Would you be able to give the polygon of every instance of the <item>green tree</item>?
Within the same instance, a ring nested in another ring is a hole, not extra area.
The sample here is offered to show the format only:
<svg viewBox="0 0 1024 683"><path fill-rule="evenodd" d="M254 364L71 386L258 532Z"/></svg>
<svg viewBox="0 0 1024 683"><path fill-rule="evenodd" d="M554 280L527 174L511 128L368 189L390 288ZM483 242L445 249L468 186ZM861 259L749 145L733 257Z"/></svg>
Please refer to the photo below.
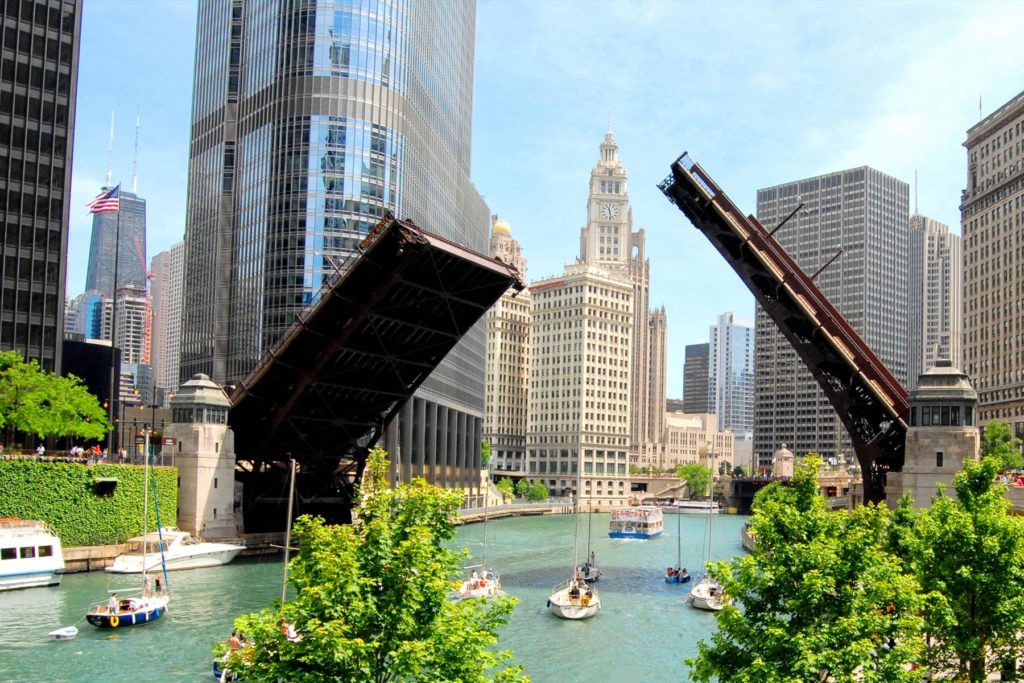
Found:
<svg viewBox="0 0 1024 683"><path fill-rule="evenodd" d="M485 438L481 443L481 462L484 468L488 468L490 462L492 457L492 453L490 443Z"/></svg>
<svg viewBox="0 0 1024 683"><path fill-rule="evenodd" d="M996 459L1002 472L1021 469L1024 464L1024 457L1021 453L1021 440L1014 436L1010 425L1006 422L997 420L985 425L981 444L982 454Z"/></svg>
<svg viewBox="0 0 1024 683"><path fill-rule="evenodd" d="M919 614L923 601L918 581L904 573L902 561L889 550L892 523L887 509L864 505L852 511L829 512L817 492L817 462L814 458L798 469L788 487L775 482L758 494L752 525L758 541L753 553L728 563L713 563L711 572L734 602L717 614L718 630L709 640L699 642L697 657L686 661L696 682L786 683L804 681L834 681L875 683L921 680L922 672L909 667L919 661L924 645Z"/></svg>
<svg viewBox="0 0 1024 683"><path fill-rule="evenodd" d="M506 477L502 477L495 486L506 500L513 498L515 494L515 488L510 478Z"/></svg>
<svg viewBox="0 0 1024 683"><path fill-rule="evenodd" d="M531 483L527 494L527 498L532 501L543 501L548 499L549 495L547 487L540 481L536 481Z"/></svg>
<svg viewBox="0 0 1024 683"><path fill-rule="evenodd" d="M947 496L940 490L929 508L919 513L916 522L916 538L905 544L924 588L932 593L924 613L929 643L925 660L932 670L953 680L985 681L989 673L999 671L1000 663L1024 658L1024 643L1018 635L1024 631L1024 521L1010 514L1004 486L994 481L1001 466L996 457L986 457L981 462L967 461L952 483L958 498Z"/></svg>
<svg viewBox="0 0 1024 683"><path fill-rule="evenodd" d="M36 360L26 361L16 351L0 352L0 426L6 430L8 441L17 432L44 437L77 436L87 438L100 438L109 431L110 425L98 401L75 376L61 377L42 370Z"/></svg>
<svg viewBox="0 0 1024 683"><path fill-rule="evenodd" d="M516 495L522 498L526 498L529 492L530 486L530 482L524 478L522 478L516 482L515 487L515 491Z"/></svg>
<svg viewBox="0 0 1024 683"><path fill-rule="evenodd" d="M678 466L675 471L676 475L687 482L690 497L706 496L709 491L712 480L712 473L711 469L696 463L687 463Z"/></svg>
<svg viewBox="0 0 1024 683"><path fill-rule="evenodd" d="M468 683L527 681L519 666L510 664L512 652L493 650L498 640L497 629L507 622L516 602L514 598L452 602L449 598L464 555L447 547L454 536L454 519L461 493L432 486L419 478L390 490L387 484L387 460L384 452L376 448L369 458L359 497L357 526L327 526L317 518L302 516L294 526L301 548L290 564L289 580L295 590L295 600L236 619L235 626L252 644L229 654L228 666L251 680L308 683L327 681L374 683L406 681L462 681ZM293 624L302 639L289 642L282 633L283 623Z"/></svg>

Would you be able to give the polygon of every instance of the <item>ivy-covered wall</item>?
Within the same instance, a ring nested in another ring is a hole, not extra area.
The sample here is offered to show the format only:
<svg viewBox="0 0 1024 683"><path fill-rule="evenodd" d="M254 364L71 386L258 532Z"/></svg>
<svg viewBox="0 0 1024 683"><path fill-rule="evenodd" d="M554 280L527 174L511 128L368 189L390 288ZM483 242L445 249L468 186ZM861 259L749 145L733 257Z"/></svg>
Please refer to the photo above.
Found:
<svg viewBox="0 0 1024 683"><path fill-rule="evenodd" d="M47 522L59 536L64 546L97 545L119 543L142 533L144 467L112 464L88 465L73 463L20 460L1 460L0 465L0 515ZM175 526L177 515L177 468L153 466L150 470L149 530L156 529L156 507L152 493L155 478L159 507L160 520L163 526ZM94 483L97 478L117 478L117 484L108 494L98 493Z"/></svg>

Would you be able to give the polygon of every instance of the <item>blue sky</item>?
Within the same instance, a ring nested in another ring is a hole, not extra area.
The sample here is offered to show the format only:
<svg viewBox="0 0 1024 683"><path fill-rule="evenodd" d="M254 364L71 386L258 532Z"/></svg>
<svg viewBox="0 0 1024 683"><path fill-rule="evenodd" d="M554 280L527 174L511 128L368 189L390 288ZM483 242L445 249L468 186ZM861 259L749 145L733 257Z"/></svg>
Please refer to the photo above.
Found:
<svg viewBox="0 0 1024 683"><path fill-rule="evenodd" d="M669 323L669 396L681 396L684 345L704 340L716 315L729 310L752 316L754 300L714 249L655 188L677 156L688 149L744 211L753 212L756 188L865 164L911 183L918 169L920 211L959 230L959 199L966 173L964 132L978 120L979 96L985 115L1024 89L1017 30L1024 24L1023 2L697 2L570 0L479 0L472 178L493 212L508 220L528 259L530 280L555 274L575 259L585 215L588 181L609 116L629 178L635 226L646 228L651 269L651 305L667 307ZM130 184L135 111L140 111L139 191L148 201L149 255L156 254L183 238L196 2L188 0L89 0L85 5L75 145L68 293L77 295L83 287L91 224L84 207L105 179L110 111L116 110L114 178Z"/></svg>

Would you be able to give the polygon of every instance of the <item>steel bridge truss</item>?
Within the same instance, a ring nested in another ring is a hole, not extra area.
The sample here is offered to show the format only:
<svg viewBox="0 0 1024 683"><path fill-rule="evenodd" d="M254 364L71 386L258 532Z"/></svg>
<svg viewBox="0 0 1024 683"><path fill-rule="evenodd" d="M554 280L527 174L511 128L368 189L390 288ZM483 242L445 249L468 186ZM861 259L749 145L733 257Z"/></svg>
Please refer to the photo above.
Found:
<svg viewBox="0 0 1024 683"><path fill-rule="evenodd" d="M710 241L750 290L796 351L828 398L849 433L863 474L865 502L881 502L885 497L885 472L902 470L909 408L905 389L815 284L813 275L809 277L767 229L752 215L745 216L700 166L685 153L671 165L672 172L658 187Z"/></svg>

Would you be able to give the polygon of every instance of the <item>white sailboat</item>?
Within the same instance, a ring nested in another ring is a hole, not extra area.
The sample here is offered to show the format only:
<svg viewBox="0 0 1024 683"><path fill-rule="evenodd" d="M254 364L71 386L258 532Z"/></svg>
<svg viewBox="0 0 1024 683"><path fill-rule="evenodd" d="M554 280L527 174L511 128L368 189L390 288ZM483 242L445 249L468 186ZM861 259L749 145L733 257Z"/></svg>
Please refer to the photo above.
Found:
<svg viewBox="0 0 1024 683"><path fill-rule="evenodd" d="M706 520L703 559L705 563L703 575L698 583L692 587L688 598L690 605L698 609L709 611L721 611L729 601L722 587L718 582L711 578L707 571L707 563L711 561L713 532L715 515L708 514ZM712 508L714 505L714 454L711 458L712 464L711 500Z"/></svg>
<svg viewBox="0 0 1024 683"><path fill-rule="evenodd" d="M468 566L464 568L468 573L459 586L455 597L458 601L477 598L489 599L503 594L501 589L500 576L487 566L486 562L490 479L488 470L487 485L485 493L482 550L481 564Z"/></svg>
<svg viewBox="0 0 1024 683"><path fill-rule="evenodd" d="M585 619L594 616L601 607L599 592L595 587L587 583L579 568L578 559L579 494L582 480L578 479L577 494L575 499L574 518L574 548L571 578L555 586L547 601L547 606L552 613L561 618L575 620Z"/></svg>
<svg viewBox="0 0 1024 683"><path fill-rule="evenodd" d="M588 533L587 558L584 563L579 569L587 583L594 583L600 580L603 573L601 569L597 566L595 552L591 549L592 537L592 517L593 513L591 500L588 496Z"/></svg>

